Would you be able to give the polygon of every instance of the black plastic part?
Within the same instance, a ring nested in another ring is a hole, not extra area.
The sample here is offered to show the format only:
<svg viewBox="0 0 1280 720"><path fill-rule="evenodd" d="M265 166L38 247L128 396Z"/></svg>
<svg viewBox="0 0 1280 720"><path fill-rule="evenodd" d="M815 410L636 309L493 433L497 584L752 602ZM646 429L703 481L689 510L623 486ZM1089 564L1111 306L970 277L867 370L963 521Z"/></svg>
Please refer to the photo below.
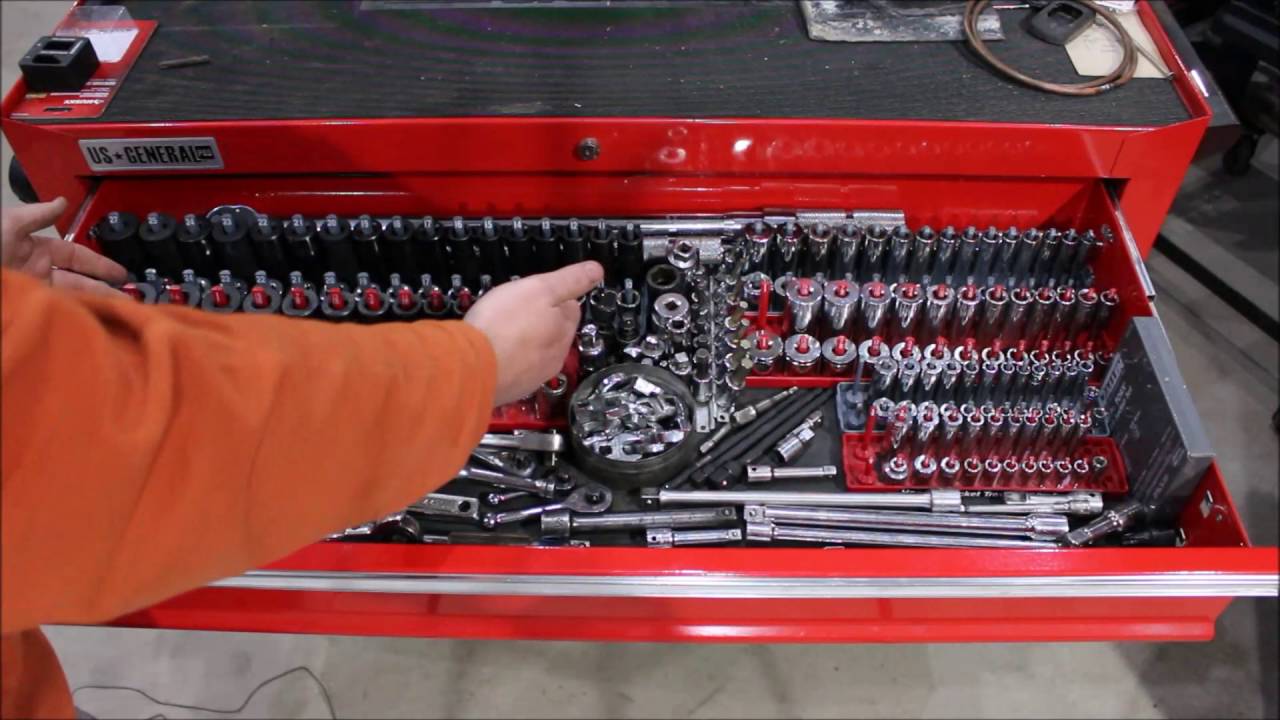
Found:
<svg viewBox="0 0 1280 720"><path fill-rule="evenodd" d="M11 157L8 172L8 180L11 189L19 201L29 204L39 202L38 195L31 184L25 171L16 155Z"/></svg>
<svg viewBox="0 0 1280 720"><path fill-rule="evenodd" d="M497 284L508 281L510 274L507 268L506 254L504 244L491 217L486 217L482 222L481 230L476 241L480 259L482 273L489 275L493 284Z"/></svg>
<svg viewBox="0 0 1280 720"><path fill-rule="evenodd" d="M626 278L632 280L634 287L639 288L644 279L644 263L642 239L638 229L634 225L629 223L621 232L617 242L616 255L617 281L620 286Z"/></svg>
<svg viewBox="0 0 1280 720"><path fill-rule="evenodd" d="M186 217L177 225L176 236L178 250L184 269L193 269L198 277L214 278L217 270L214 266L210 241L211 226L207 219L198 215L191 215L193 225L187 225Z"/></svg>
<svg viewBox="0 0 1280 720"><path fill-rule="evenodd" d="M156 213L154 226L150 221L151 217L141 223L138 230L144 260L147 266L156 269L161 276L171 279L179 278L182 270L185 266L178 250L176 238L176 223L172 217L161 213Z"/></svg>
<svg viewBox="0 0 1280 720"><path fill-rule="evenodd" d="M611 286L618 285L618 271L616 263L616 245L619 233L616 228L608 227L603 221L592 229L588 240L587 253L587 258L600 263L605 273L605 283Z"/></svg>
<svg viewBox="0 0 1280 720"><path fill-rule="evenodd" d="M212 226L211 235L215 264L219 270L229 270L234 278L248 282L252 279L258 268L248 236L248 229L239 217L232 212L214 217L211 221ZM230 222L225 221L229 216Z"/></svg>
<svg viewBox="0 0 1280 720"><path fill-rule="evenodd" d="M668 263L660 263L651 267L645 275L645 284L648 296L646 303L653 303L660 295L672 292L683 292L685 285L684 275L681 271Z"/></svg>
<svg viewBox="0 0 1280 720"><path fill-rule="evenodd" d="M119 211L115 227L109 221L110 215L103 217L94 228L94 232L103 254L121 265L136 276L141 277L144 263L144 258L137 233L139 225L137 217L130 213Z"/></svg>
<svg viewBox="0 0 1280 720"><path fill-rule="evenodd" d="M548 218L543 218L535 232L533 243L534 265L534 271L540 273L553 271L561 267L563 263L559 236Z"/></svg>
<svg viewBox="0 0 1280 720"><path fill-rule="evenodd" d="M264 224L255 224L250 227L249 233L252 246L259 268L267 273L269 277L281 281L287 281L290 265L286 256L283 244L283 227L279 219L267 218Z"/></svg>
<svg viewBox="0 0 1280 720"><path fill-rule="evenodd" d="M399 216L394 216L384 227L380 247L384 266L389 273L397 273L406 278L416 278L421 274L412 245L413 228L411 224Z"/></svg>
<svg viewBox="0 0 1280 720"><path fill-rule="evenodd" d="M561 230L561 244L562 266L565 266L584 261L586 257L585 241L580 223L577 219L571 219Z"/></svg>
<svg viewBox="0 0 1280 720"><path fill-rule="evenodd" d="M297 227L292 221L284 226L284 246L287 266L290 271L300 272L306 280L314 285L321 283L323 275L322 260L319 252L317 235L314 222L307 220Z"/></svg>
<svg viewBox="0 0 1280 720"><path fill-rule="evenodd" d="M1043 41L1057 45L1065 45L1077 36L1093 23L1096 14L1092 9L1071 0L1055 0L1046 5L1028 19L1027 30L1031 35Z"/></svg>
<svg viewBox="0 0 1280 720"><path fill-rule="evenodd" d="M351 286L356 285L356 277L361 270L355 251L351 235L350 225L340 217L331 229L325 219L320 221L317 236L321 250L323 271L334 272L339 281Z"/></svg>
<svg viewBox="0 0 1280 720"><path fill-rule="evenodd" d="M72 92L80 90L93 75L100 63L89 38L70 36L66 37L46 36L40 38L18 62L28 92Z"/></svg>
<svg viewBox="0 0 1280 720"><path fill-rule="evenodd" d="M505 242L509 276L525 277L534 273L534 263L532 242L529 238L521 218L515 217L507 230Z"/></svg>
<svg viewBox="0 0 1280 720"><path fill-rule="evenodd" d="M418 268L418 273L409 277L417 278L421 273L429 273L435 278L447 278L452 271L444 244L438 237L438 228L432 216L425 216L415 229L412 236L413 252Z"/></svg>

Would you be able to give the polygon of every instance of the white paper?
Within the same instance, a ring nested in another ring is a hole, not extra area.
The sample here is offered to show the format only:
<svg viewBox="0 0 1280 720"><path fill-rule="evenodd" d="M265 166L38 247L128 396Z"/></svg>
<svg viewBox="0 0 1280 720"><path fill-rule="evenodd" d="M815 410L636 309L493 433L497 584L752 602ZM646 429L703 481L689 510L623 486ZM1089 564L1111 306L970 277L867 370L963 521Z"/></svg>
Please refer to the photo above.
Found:
<svg viewBox="0 0 1280 720"><path fill-rule="evenodd" d="M1082 76L1099 77L1106 75L1116 68L1123 56L1123 46L1110 25L1098 20L1066 45L1067 52L1077 72ZM1137 46L1146 52L1138 52L1138 61L1134 78L1165 78L1169 73L1150 36L1135 11L1122 14L1112 14L1129 33ZM1159 66L1153 65L1147 56L1159 61Z"/></svg>

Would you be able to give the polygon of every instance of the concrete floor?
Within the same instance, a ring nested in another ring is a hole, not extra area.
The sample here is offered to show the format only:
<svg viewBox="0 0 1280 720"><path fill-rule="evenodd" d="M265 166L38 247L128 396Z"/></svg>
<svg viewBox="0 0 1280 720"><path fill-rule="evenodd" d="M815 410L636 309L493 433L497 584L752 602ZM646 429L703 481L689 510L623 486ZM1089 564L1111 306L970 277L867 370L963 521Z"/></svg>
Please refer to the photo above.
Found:
<svg viewBox="0 0 1280 720"><path fill-rule="evenodd" d="M604 717L859 717L868 716L1277 717L1277 602L1240 600L1232 604L1219 621L1217 639L1205 644L1011 644L880 646L692 645L500 642L234 634L60 627L48 629L74 687L115 684L142 689L163 701L223 710L238 708L257 684L300 665L311 669L324 687L304 673L294 672L266 686L234 715L158 705L130 690L84 688L75 696L80 707L100 717L329 717L326 690L338 716L402 717ZM1157 254L1148 265L1160 294L1158 308L1254 543L1277 544L1277 471L1280 449L1268 422L1278 403L1278 346ZM51 29L64 12L65 2L0 2L3 35L0 52L4 88L11 86L17 60L33 39ZM1276 178L1273 144L1246 192L1252 211L1274 218ZM1270 234L1270 264L1276 264L1274 233ZM5 186L4 203L14 202Z"/></svg>

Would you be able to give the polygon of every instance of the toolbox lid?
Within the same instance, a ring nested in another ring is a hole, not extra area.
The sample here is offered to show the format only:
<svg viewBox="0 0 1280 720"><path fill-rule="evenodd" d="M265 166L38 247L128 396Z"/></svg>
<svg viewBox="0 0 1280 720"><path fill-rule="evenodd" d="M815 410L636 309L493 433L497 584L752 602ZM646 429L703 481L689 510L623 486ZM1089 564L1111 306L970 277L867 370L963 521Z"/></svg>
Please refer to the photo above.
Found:
<svg viewBox="0 0 1280 720"><path fill-rule="evenodd" d="M157 30L103 116L91 122L165 122L195 120L497 116L832 118L984 121L1112 126L1162 126L1191 117L1169 80L1143 78L1096 97L1058 97L1015 84L982 65L960 42L838 43L809 40L796 2L702 2L615 4L610 6L517 8L479 2L277 2L133 0L123 3L135 20L158 20ZM1056 81L1079 80L1065 51L1035 39L1019 29L1027 9L1000 11L1007 38L992 45L999 56L1034 75ZM158 62L197 55L209 55L208 64L161 70Z"/></svg>

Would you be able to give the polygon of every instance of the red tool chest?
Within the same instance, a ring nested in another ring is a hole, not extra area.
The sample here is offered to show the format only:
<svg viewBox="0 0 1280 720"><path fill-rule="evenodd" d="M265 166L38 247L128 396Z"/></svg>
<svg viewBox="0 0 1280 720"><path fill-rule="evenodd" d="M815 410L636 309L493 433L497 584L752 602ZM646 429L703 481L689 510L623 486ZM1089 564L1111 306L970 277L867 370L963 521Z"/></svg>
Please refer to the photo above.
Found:
<svg viewBox="0 0 1280 720"><path fill-rule="evenodd" d="M10 116L26 94L20 82L4 99L3 128L41 197L67 195L72 207L58 227L76 242L89 242L87 228L110 209L183 213L239 203L270 214L594 215L640 217L770 209L901 208L911 224L1109 225L1121 240L1098 261L1097 274L1120 290L1121 303L1106 336L1114 344L1128 317L1154 314L1153 291L1142 264L1209 118L1197 82L1179 62L1151 9L1140 2L1140 15L1175 74L1172 85L1189 119L1152 126L1024 122L764 117L491 116L145 121L111 119L39 122ZM1185 547L1037 550L531 547L317 543L264 568L202 588L115 621L124 626L246 631L538 639L833 642L888 641L1203 640L1212 637L1214 621L1233 597L1276 594L1278 549L1251 547L1215 464L1180 517ZM221 167L115 172L91 169L83 145L130 138L213 138ZM578 150L590 138L599 146L598 156L587 160Z"/></svg>

